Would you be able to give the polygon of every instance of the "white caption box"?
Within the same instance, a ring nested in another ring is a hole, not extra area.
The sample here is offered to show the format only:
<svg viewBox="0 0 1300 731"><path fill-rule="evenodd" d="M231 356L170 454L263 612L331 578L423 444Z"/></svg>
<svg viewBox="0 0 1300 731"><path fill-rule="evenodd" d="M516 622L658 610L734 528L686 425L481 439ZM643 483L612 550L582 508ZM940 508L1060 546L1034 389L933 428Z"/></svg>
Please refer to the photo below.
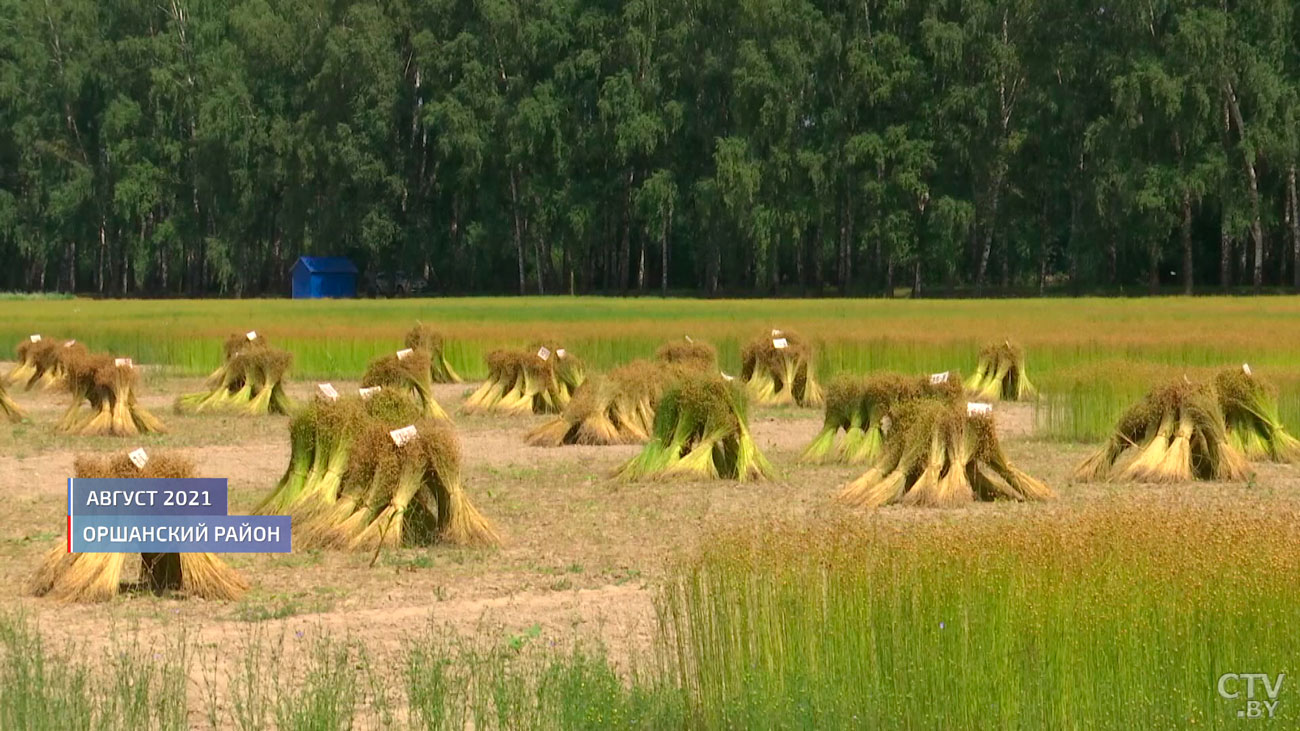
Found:
<svg viewBox="0 0 1300 731"><path fill-rule="evenodd" d="M358 392L360 396L363 400L367 400L375 394L382 390L382 386L370 387L360 388Z"/></svg>
<svg viewBox="0 0 1300 731"><path fill-rule="evenodd" d="M331 383L319 383L317 387L320 394L329 400L334 401L338 400L339 394Z"/></svg>
<svg viewBox="0 0 1300 731"><path fill-rule="evenodd" d="M35 343L40 342L42 338L40 334L34 334L29 337L30 342Z"/></svg>
<svg viewBox="0 0 1300 731"><path fill-rule="evenodd" d="M250 341L256 340L258 336L256 331L250 331L246 333L246 339Z"/></svg>
<svg viewBox="0 0 1300 731"><path fill-rule="evenodd" d="M114 362L116 367L121 367L134 368L133 362L131 358L116 358Z"/></svg>
<svg viewBox="0 0 1300 731"><path fill-rule="evenodd" d="M947 382L949 378L949 372L943 372L941 373L935 373L930 375L929 381L931 385L939 385Z"/></svg>
<svg viewBox="0 0 1300 731"><path fill-rule="evenodd" d="M137 469L143 469L146 465L149 459L148 455L144 448L139 448L129 453L128 457Z"/></svg>
<svg viewBox="0 0 1300 731"><path fill-rule="evenodd" d="M544 346L537 351L537 357L542 360L545 361L549 360L551 353L549 349Z"/></svg>
<svg viewBox="0 0 1300 731"><path fill-rule="evenodd" d="M774 348L778 349L784 349L788 347L788 343L787 339L783 338L777 338L772 341Z"/></svg>
<svg viewBox="0 0 1300 731"><path fill-rule="evenodd" d="M391 431L390 432L390 437L396 446L402 447L417 437L418 433L414 425L410 425Z"/></svg>

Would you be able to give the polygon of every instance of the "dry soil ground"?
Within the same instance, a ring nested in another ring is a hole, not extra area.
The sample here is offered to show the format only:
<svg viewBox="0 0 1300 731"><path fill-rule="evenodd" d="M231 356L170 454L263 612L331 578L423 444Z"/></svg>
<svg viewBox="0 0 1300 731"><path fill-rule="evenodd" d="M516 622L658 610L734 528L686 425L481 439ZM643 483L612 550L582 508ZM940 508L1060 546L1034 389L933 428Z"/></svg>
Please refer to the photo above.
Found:
<svg viewBox="0 0 1300 731"><path fill-rule="evenodd" d="M751 419L756 441L781 473L775 481L756 484L685 482L622 485L606 477L615 466L635 453L636 447L570 447L547 449L524 446L523 435L544 417L456 417L471 498L501 531L506 543L499 551L440 547L363 555L316 551L283 555L231 555L226 558L254 584L247 597L233 604L131 593L101 605L64 605L25 596L24 584L43 552L63 537L66 481L76 454L145 447L178 451L196 459L202 475L229 478L232 514L246 511L275 484L287 465L289 450L286 417L178 416L170 408L175 395L200 389L200 381L147 373L141 388L142 403L166 420L170 433L145 439L69 438L54 434L52 424L66 404L62 394L15 393L16 398L29 412L30 422L0 431L0 611L20 609L36 619L46 636L84 648L130 635L161 642L182 633L220 663L236 655L229 649L265 637L299 638L312 631L357 639L375 654L396 649L421 630L461 633L496 642L515 636L540 644L599 638L616 662L625 663L647 646L654 626L654 587L674 555L688 549L709 531L736 521L827 516L841 510L828 500L836 487L861 471L851 467L807 467L796 464L797 454L819 429L821 414L810 409L757 410ZM1170 499L1233 499L1246 491L1293 499L1300 482L1289 467L1263 466L1253 484L1176 488L1070 484L1067 473L1091 448L1035 439L1030 406L1000 405L995 413L1005 448L1014 463L1055 487L1060 499L1045 505L984 504L965 510L973 516L1018 510L1074 510L1090 501L1121 499L1136 493L1167 492ZM470 385L438 386L438 400L451 412L471 389ZM900 521L915 519L918 510L887 508ZM308 397L310 384L295 384L291 394Z"/></svg>

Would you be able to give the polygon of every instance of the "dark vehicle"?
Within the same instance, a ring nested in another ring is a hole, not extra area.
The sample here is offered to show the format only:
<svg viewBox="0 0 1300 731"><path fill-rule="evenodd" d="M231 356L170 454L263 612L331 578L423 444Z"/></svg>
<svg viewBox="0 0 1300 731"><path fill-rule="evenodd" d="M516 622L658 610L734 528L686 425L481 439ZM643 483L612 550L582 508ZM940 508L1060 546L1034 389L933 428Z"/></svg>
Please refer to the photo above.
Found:
<svg viewBox="0 0 1300 731"><path fill-rule="evenodd" d="M367 292L370 297L404 297L422 293L429 287L426 279L420 276L402 272L382 271L377 273L370 274L367 278Z"/></svg>

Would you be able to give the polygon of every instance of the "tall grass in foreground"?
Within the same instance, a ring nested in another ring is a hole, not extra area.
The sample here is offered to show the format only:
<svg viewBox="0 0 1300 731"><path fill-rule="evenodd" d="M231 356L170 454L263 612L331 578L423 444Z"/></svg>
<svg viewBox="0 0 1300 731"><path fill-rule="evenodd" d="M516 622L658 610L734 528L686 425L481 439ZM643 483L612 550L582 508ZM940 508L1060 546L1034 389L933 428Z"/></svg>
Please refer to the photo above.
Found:
<svg viewBox="0 0 1300 731"><path fill-rule="evenodd" d="M0 614L0 728L10 731L237 729L241 731L346 731L354 728L479 730L632 728L649 730L681 728L686 722L685 703L677 689L618 673L602 652L575 647L562 652L531 645L517 637L501 643L455 639L439 627L415 632L402 649L390 654L373 654L359 640L301 632L283 637L257 632L232 646L209 647L197 652L180 641L154 652L137 646L89 655L50 647L29 617Z"/></svg>
<svg viewBox="0 0 1300 731"><path fill-rule="evenodd" d="M60 649L49 647L29 622L22 616L0 616L0 728L27 731L62 731L82 729L133 731L137 729L186 729L186 645L182 637L163 653L151 653L137 644L116 646L96 658L77 654L73 645Z"/></svg>
<svg viewBox="0 0 1300 731"><path fill-rule="evenodd" d="M51 651L22 617L0 616L0 726L6 729L129 728L345 729L363 727L430 729L781 728L1102 729L1228 727L1245 704L1219 697L1216 682L1222 673L1286 673L1273 726L1290 727L1300 716L1293 678L1300 653L1300 605L1292 584L1300 566L1300 509L1284 501L1226 511L1221 504L1177 504L1145 498L1073 512L1011 508L1005 512L887 514L849 521L755 526L716 535L677 567L661 592L654 662L619 672L600 650L554 650L541 638L460 640L438 627L414 633L404 647L388 655L346 638L256 636L241 645L188 653L179 645L155 656L137 650L88 658Z"/></svg>
<svg viewBox="0 0 1300 731"><path fill-rule="evenodd" d="M1293 509L1250 509L1236 513L1150 501L1125 508L1103 507L1067 515L1025 511L991 520L960 517L921 519L901 530L895 516L827 525L766 527L716 537L667 591L661 608L674 651L672 666L690 702L691 722L705 728L1176 728L1229 726L1245 703L1229 703L1217 695L1216 680L1225 672L1291 673L1300 654L1300 607L1290 578L1300 566L1298 517ZM1294 693L1283 692L1278 718L1300 719Z"/></svg>

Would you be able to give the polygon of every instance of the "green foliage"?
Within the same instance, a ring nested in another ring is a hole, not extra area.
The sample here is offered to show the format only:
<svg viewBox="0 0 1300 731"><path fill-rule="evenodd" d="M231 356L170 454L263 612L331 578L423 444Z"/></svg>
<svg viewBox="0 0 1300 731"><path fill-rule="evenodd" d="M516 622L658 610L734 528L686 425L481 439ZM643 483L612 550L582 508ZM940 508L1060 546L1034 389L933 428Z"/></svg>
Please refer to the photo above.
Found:
<svg viewBox="0 0 1300 731"><path fill-rule="evenodd" d="M1283 672L1295 644L1287 629L1297 618L1297 606L1281 583L1208 580L1218 570L1272 573L1271 561L1290 565L1291 510L1269 518L1270 506L1250 510L1250 517L1147 500L1131 506L1084 509L1066 516L985 515L978 521L917 520L902 531L888 518L746 528L705 543L698 558L685 564L659 604L675 651L673 662L698 728L939 728L1072 727L1080 718L1097 727L1232 727L1239 707L1218 696L1215 679L1242 664Z"/></svg>
<svg viewBox="0 0 1300 731"><path fill-rule="evenodd" d="M25 615L7 614L0 616L0 727L33 731L90 728L110 730L186 728L186 647L183 637L162 653L148 651L137 644L115 645L98 656L84 647L51 648L42 637L36 624Z"/></svg>
<svg viewBox="0 0 1300 731"><path fill-rule="evenodd" d="M1285 0L1228 5L1189 0L1092 6L1055 0L979 0L870 3L746 0L701 5L675 0L622 3L206 0L146 4L0 1L0 259L0 289L108 294L283 294L291 262L300 254L346 254L371 273L399 270L426 276L435 292L573 292L692 289L708 292L893 292L900 283L918 294L961 286L1045 287L1067 279L1075 287L1297 282L1300 74L1299 13Z"/></svg>

